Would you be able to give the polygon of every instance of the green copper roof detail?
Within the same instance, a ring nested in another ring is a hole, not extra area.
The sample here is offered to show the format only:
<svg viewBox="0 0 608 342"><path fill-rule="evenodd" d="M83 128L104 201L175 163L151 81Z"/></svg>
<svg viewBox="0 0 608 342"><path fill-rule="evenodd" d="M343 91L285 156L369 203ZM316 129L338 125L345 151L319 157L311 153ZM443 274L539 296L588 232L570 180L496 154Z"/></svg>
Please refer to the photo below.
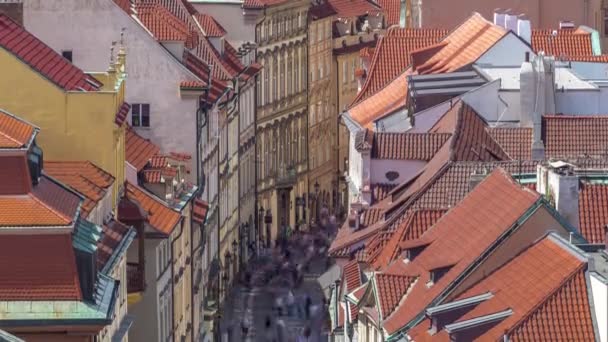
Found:
<svg viewBox="0 0 608 342"><path fill-rule="evenodd" d="M82 251L91 253L97 251L97 245L101 237L102 231L101 227L83 219L79 220L74 233L73 238L73 246L78 249Z"/></svg>

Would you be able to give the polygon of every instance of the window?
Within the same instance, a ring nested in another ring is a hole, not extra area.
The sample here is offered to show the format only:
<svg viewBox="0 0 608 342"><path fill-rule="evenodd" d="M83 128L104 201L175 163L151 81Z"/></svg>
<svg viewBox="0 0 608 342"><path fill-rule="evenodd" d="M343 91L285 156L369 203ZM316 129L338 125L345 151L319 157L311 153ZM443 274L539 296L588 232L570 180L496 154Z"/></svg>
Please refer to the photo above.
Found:
<svg viewBox="0 0 608 342"><path fill-rule="evenodd" d="M605 9L604 12L603 23L604 21L604 36L608 36L608 9Z"/></svg>
<svg viewBox="0 0 608 342"><path fill-rule="evenodd" d="M131 110L132 116L132 120L131 124L135 127L150 127L150 104L133 104Z"/></svg>
<svg viewBox="0 0 608 342"><path fill-rule="evenodd" d="M342 83L346 83L347 81L347 61L344 61L342 65Z"/></svg>
<svg viewBox="0 0 608 342"><path fill-rule="evenodd" d="M73 61L72 56L72 50L63 50L61 53L64 58L71 62Z"/></svg>

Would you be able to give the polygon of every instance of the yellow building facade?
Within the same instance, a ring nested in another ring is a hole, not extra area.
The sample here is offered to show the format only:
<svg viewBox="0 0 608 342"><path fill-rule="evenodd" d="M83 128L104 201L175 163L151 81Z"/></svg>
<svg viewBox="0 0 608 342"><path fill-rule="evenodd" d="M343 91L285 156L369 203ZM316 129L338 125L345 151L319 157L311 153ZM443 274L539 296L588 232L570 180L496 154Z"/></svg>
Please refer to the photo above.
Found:
<svg viewBox="0 0 608 342"><path fill-rule="evenodd" d="M116 115L126 110L128 115L128 106L124 106L125 82L125 64L126 54L124 48L120 48L115 61L111 61L109 70L105 72L90 74L103 85L96 91L65 90L19 58L15 53L0 45L0 68L3 72L0 78L0 106L9 112L16 113L41 128L42 132L38 138L39 144L44 148L45 158L53 160L89 160L113 175L117 179L113 191L113 208L116 204L118 195L124 183L125 139L125 123L119 121Z"/></svg>

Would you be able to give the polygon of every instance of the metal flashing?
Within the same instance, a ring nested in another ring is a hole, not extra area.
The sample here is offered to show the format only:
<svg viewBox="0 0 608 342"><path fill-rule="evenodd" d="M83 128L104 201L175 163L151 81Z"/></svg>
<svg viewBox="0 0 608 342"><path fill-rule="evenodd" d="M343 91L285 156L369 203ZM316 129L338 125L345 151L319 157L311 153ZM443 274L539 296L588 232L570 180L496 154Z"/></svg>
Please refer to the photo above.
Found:
<svg viewBox="0 0 608 342"><path fill-rule="evenodd" d="M503 311L492 314L471 319L451 324L446 325L445 329L448 334L450 334L476 327L486 324L505 319L513 314L512 309L508 309Z"/></svg>
<svg viewBox="0 0 608 342"><path fill-rule="evenodd" d="M426 309L426 315L431 316L438 314L447 312L472 305L478 304L482 302L492 298L493 296L492 292L487 292L487 293L451 302L444 304L439 305Z"/></svg>

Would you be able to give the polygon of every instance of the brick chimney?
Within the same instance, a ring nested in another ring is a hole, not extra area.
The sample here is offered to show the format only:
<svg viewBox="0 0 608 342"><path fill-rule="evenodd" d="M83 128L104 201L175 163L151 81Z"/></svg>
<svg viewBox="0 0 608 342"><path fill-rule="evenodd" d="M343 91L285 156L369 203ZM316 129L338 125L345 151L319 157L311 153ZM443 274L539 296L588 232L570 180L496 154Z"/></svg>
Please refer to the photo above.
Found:
<svg viewBox="0 0 608 342"><path fill-rule="evenodd" d="M5 14L16 22L23 27L23 0L0 0L0 13Z"/></svg>

